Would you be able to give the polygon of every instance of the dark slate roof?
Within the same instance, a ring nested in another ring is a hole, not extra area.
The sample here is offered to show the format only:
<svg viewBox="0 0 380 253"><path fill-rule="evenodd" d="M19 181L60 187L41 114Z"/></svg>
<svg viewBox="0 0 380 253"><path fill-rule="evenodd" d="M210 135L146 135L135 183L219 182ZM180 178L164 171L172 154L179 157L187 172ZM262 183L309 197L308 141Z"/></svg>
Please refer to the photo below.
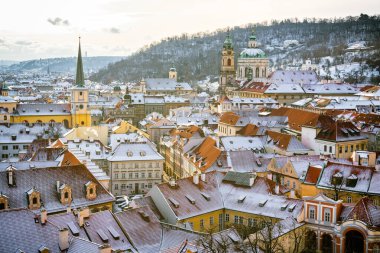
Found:
<svg viewBox="0 0 380 253"><path fill-rule="evenodd" d="M0 223L3 231L0 237L0 252L15 252L20 249L24 252L37 252L41 246L47 247L52 252L60 252L59 246L59 227L53 224L48 221L44 226L39 223L35 223L35 214L29 210L25 209L11 209L0 211ZM98 252L99 245L83 239L69 236L70 243L68 253L84 253L82 252L94 253Z"/></svg>
<svg viewBox="0 0 380 253"><path fill-rule="evenodd" d="M138 208L129 210L117 213L115 213L115 216L124 230L128 235L133 245L137 248L138 252L144 253L159 252L161 240L162 229L159 221L151 210L146 206ZM143 214L148 215L149 218L145 219L143 218Z"/></svg>
<svg viewBox="0 0 380 253"><path fill-rule="evenodd" d="M164 218L157 207L153 201L152 197L148 196L145 196L145 197L134 200L133 201L130 205L131 207L133 204L135 208L139 207L148 206L151 210L156 216L159 220L165 219Z"/></svg>
<svg viewBox="0 0 380 253"><path fill-rule="evenodd" d="M36 115L34 116L47 115L52 115L50 116L59 115L70 115L71 111L70 104L18 104L16 110L14 114L18 116L18 115L23 116L29 116Z"/></svg>
<svg viewBox="0 0 380 253"><path fill-rule="evenodd" d="M113 250L121 250L129 252L130 251L134 251L133 247L119 226L111 212L107 210L102 212L92 213L89 218L85 219L85 224L84 229L89 237L91 241L100 244L104 244L104 243L98 234L98 230L102 230L108 238L108 244L110 244ZM112 228L119 234L119 238L114 238L110 231Z"/></svg>
<svg viewBox="0 0 380 253"><path fill-rule="evenodd" d="M59 231L57 227L47 224L45 227L40 224L36 224L34 220L35 214L28 210L22 209L17 210L8 210L0 212L0 222L2 230L0 238L0 252L14 252L18 249L30 252L38 252L38 250L41 246L45 246L51 250L51 252L59 252L58 241Z"/></svg>
<svg viewBox="0 0 380 253"><path fill-rule="evenodd" d="M7 181L7 176L5 171L0 171L0 192L9 197L9 202L10 208L23 208L27 207L27 198L25 193L33 187L41 193L41 199L47 212L58 212L66 210L67 206L60 203L56 190L56 182L60 180L60 183L69 185L72 189L72 195L73 201L70 206L74 207L89 206L103 203L112 202L114 198L96 179L84 165L78 165L74 166L55 167L21 170L16 170L16 187L9 187ZM85 198L84 186L89 180L97 184L97 199L90 201Z"/></svg>
<svg viewBox="0 0 380 253"><path fill-rule="evenodd" d="M58 227L64 227L69 228L69 233L74 236L71 231L68 225L68 223L72 222L79 232L79 235L76 235L76 238L80 238L84 240L91 241L100 245L107 243L110 244L113 250L123 250L123 252L135 252L135 250L129 241L116 221L113 215L110 211L106 210L101 212L91 213L89 218L84 218L85 225L79 228L78 219L73 213L62 213L48 216L48 221L57 226ZM108 238L108 242L103 242L97 232L100 228ZM119 237L118 239L114 238L110 232L109 227L111 227L118 233Z"/></svg>

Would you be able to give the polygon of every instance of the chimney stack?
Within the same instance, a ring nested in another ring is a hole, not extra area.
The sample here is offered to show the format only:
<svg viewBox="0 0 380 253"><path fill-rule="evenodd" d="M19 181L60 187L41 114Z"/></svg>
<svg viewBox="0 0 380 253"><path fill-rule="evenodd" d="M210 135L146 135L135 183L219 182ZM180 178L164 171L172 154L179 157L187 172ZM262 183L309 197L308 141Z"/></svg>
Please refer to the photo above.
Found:
<svg viewBox="0 0 380 253"><path fill-rule="evenodd" d="M175 177L171 177L169 181L169 186L171 187L175 187L176 186L176 182L174 178Z"/></svg>
<svg viewBox="0 0 380 253"><path fill-rule="evenodd" d="M199 184L199 177L198 172L194 172L193 179L193 183L197 185Z"/></svg>
<svg viewBox="0 0 380 253"><path fill-rule="evenodd" d="M103 245L99 246L98 250L99 248L99 251L97 252L102 253L111 253L112 251L112 249L110 245L108 244Z"/></svg>
<svg viewBox="0 0 380 253"><path fill-rule="evenodd" d="M59 247L61 251L63 251L68 250L69 246L69 233L68 228L61 228L59 231Z"/></svg>
<svg viewBox="0 0 380 253"><path fill-rule="evenodd" d="M278 183L276 183L275 190L275 194L278 195L279 195L280 191L280 188Z"/></svg>
<svg viewBox="0 0 380 253"><path fill-rule="evenodd" d="M42 225L45 225L47 221L47 212L45 208L41 208L40 215L40 220Z"/></svg>
<svg viewBox="0 0 380 253"><path fill-rule="evenodd" d="M290 192L290 198L293 198L294 200L295 196L295 190L293 187Z"/></svg>
<svg viewBox="0 0 380 253"><path fill-rule="evenodd" d="M254 183L257 175L256 176L256 172L255 174L254 172L250 174L249 183L250 186L253 186Z"/></svg>
<svg viewBox="0 0 380 253"><path fill-rule="evenodd" d="M205 173L201 173L201 181L206 182L206 174Z"/></svg>
<svg viewBox="0 0 380 253"><path fill-rule="evenodd" d="M82 212L78 212L77 219L78 217L78 223L80 227L83 227L84 223L84 219L83 214L80 213Z"/></svg>
<svg viewBox="0 0 380 253"><path fill-rule="evenodd" d="M57 193L59 191L60 185L60 181L56 181L56 187Z"/></svg>

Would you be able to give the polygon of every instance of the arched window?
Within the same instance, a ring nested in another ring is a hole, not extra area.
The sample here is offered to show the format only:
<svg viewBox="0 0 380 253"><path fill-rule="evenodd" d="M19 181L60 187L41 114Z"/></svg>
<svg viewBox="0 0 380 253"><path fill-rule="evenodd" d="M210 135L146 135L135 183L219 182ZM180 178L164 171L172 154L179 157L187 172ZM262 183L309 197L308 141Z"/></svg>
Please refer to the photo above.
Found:
<svg viewBox="0 0 380 253"><path fill-rule="evenodd" d="M231 61L230 57L227 61L227 65L230 66L231 66Z"/></svg>
<svg viewBox="0 0 380 253"><path fill-rule="evenodd" d="M7 120L7 116L5 114L4 116L4 120Z"/></svg>
<svg viewBox="0 0 380 253"><path fill-rule="evenodd" d="M262 77L266 77L266 68L265 68L263 69L262 70Z"/></svg>
<svg viewBox="0 0 380 253"><path fill-rule="evenodd" d="M257 67L256 70L256 77L259 77L259 67Z"/></svg>
<svg viewBox="0 0 380 253"><path fill-rule="evenodd" d="M352 201L352 197L351 196L347 196L347 203L351 203Z"/></svg>

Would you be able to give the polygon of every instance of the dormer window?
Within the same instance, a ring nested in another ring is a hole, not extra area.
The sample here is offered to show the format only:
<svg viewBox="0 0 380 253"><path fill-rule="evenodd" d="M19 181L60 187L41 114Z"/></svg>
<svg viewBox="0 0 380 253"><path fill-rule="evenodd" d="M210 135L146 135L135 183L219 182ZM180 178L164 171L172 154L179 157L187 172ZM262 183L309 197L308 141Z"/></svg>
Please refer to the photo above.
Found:
<svg viewBox="0 0 380 253"><path fill-rule="evenodd" d="M96 199L97 196L96 191L96 184L94 182L90 181L85 184L85 189L86 199L88 200L92 200Z"/></svg>
<svg viewBox="0 0 380 253"><path fill-rule="evenodd" d="M6 169L7 175L8 186L16 186L16 174L15 176L16 169L15 167L11 165L12 166L10 166Z"/></svg>
<svg viewBox="0 0 380 253"><path fill-rule="evenodd" d="M8 197L4 195L1 192L0 195L0 210L3 210L8 208L8 205L9 201Z"/></svg>
<svg viewBox="0 0 380 253"><path fill-rule="evenodd" d="M37 188L34 187L28 191L27 194L28 208L32 210L35 210L40 208L41 206L40 192L35 189Z"/></svg>
<svg viewBox="0 0 380 253"><path fill-rule="evenodd" d="M61 204L67 205L65 204L70 204L72 200L72 191L71 187L66 184L62 184L58 189L58 192Z"/></svg>

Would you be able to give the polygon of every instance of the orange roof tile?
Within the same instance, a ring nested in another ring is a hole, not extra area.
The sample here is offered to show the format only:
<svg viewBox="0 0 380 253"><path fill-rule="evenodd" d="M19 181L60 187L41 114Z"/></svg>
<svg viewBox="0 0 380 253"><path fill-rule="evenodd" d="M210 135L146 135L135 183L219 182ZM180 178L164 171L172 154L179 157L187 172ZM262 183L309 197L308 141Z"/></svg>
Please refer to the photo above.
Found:
<svg viewBox="0 0 380 253"><path fill-rule="evenodd" d="M238 131L237 130L237 134L239 134L243 136L255 136L257 133L259 129L259 127L253 124L247 124L247 125L243 127L243 128Z"/></svg>
<svg viewBox="0 0 380 253"><path fill-rule="evenodd" d="M239 116L233 112L228 112L224 113L220 118L220 121L219 122L231 125L235 125L239 119L241 117Z"/></svg>
<svg viewBox="0 0 380 253"><path fill-rule="evenodd" d="M304 182L307 183L312 184L316 184L322 170L322 169L317 167L309 166Z"/></svg>
<svg viewBox="0 0 380 253"><path fill-rule="evenodd" d="M267 129L266 133L273 141L277 147L281 148L282 149L287 150L289 144L292 137L291 135L277 132L268 130Z"/></svg>
<svg viewBox="0 0 380 253"><path fill-rule="evenodd" d="M303 126L307 126L314 127L318 124L318 120L320 116L320 114L300 109L292 108L282 107L280 108L272 111L270 115L273 116L287 116L288 118L288 122L289 128L297 131L301 131L301 127Z"/></svg>

